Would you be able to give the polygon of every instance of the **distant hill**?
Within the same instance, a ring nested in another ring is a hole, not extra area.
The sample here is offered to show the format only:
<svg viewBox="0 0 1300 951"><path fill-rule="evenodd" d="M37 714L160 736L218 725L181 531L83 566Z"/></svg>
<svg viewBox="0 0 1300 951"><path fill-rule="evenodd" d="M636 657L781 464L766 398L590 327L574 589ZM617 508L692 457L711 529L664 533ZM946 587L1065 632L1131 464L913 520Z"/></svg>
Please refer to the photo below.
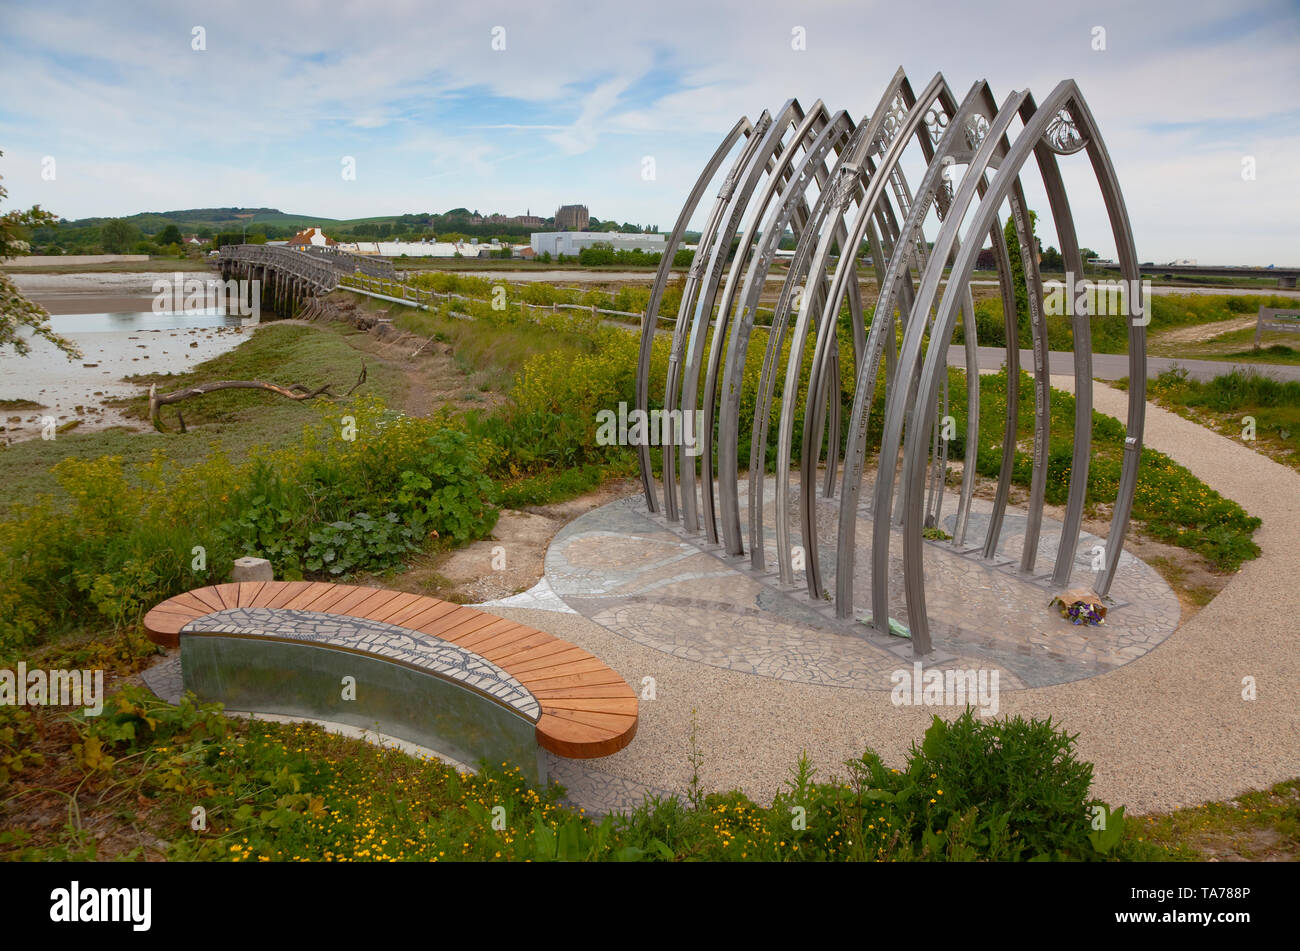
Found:
<svg viewBox="0 0 1300 951"><path fill-rule="evenodd" d="M272 208L221 207L138 213L118 219L97 217L60 221L59 225L37 228L31 234L33 253L95 253L101 250L135 250L143 252L157 250L152 238L173 225L184 235L196 234L207 240L222 234L260 235L269 240L285 239L310 226L320 226L338 240L412 239L434 235L461 235L487 238L496 237L524 240L535 230L548 230L552 219L545 219L540 229L512 222L484 220L477 212L459 206L442 214L426 212L344 219L288 213ZM118 248L109 248L110 241L103 233L104 225L119 219L131 229L130 237L117 239ZM640 230L638 226L601 223L592 218L592 230Z"/></svg>
<svg viewBox="0 0 1300 951"><path fill-rule="evenodd" d="M297 230L313 225L334 224L338 219L307 215L285 213L273 208L251 208L230 207L189 209L161 212L143 212L121 219L139 228L144 234L154 234L173 223L183 232L194 232L201 228L216 230L237 230L252 224L272 224ZM89 227L100 226L112 219L96 217L68 221L65 225L73 227Z"/></svg>

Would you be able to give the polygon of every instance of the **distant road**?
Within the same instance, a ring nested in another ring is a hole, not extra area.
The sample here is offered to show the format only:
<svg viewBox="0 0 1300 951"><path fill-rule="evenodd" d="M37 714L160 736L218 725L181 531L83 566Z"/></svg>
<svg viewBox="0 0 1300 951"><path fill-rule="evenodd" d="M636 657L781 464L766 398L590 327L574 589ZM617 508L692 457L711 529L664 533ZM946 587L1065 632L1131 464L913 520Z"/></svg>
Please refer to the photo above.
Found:
<svg viewBox="0 0 1300 951"><path fill-rule="evenodd" d="M1175 365L1185 368L1193 379L1207 380L1228 373L1235 369L1252 370L1279 380L1300 380L1300 366L1170 358L1147 356L1148 377L1153 377ZM1093 354L1092 378L1115 380L1129 376L1128 357L1122 354ZM1074 358L1071 352L1049 352L1049 375L1074 375ZM995 371L1004 363L1005 351L999 348L981 347L977 351L981 371ZM959 344L949 348L949 365L965 367L965 351ZM1020 366L1032 373L1033 365L1033 351L1020 350Z"/></svg>

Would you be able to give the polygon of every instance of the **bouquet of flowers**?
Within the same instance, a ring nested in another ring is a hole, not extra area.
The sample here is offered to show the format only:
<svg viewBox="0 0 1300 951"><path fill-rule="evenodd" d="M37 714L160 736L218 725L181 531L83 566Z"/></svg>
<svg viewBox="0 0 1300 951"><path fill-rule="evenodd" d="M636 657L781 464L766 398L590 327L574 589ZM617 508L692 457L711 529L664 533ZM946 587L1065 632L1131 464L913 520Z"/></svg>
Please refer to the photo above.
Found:
<svg viewBox="0 0 1300 951"><path fill-rule="evenodd" d="M1089 592L1077 591L1071 591L1053 598L1049 603L1049 607L1055 607L1063 617L1075 625L1083 625L1096 626L1104 623L1107 609L1097 597Z"/></svg>

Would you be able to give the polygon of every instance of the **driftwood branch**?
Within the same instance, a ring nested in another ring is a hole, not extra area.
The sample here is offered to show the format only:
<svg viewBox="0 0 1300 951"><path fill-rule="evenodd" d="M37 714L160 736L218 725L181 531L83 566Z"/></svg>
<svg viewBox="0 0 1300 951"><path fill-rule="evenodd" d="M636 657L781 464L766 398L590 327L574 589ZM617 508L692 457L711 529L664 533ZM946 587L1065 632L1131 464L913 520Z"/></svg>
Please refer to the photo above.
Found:
<svg viewBox="0 0 1300 951"><path fill-rule="evenodd" d="M424 343L411 354L412 359L417 356L433 342L437 338L437 334L433 335Z"/></svg>
<svg viewBox="0 0 1300 951"><path fill-rule="evenodd" d="M218 391L233 389L258 389L271 392L291 400L300 402L320 398L335 398L330 382L313 390L300 382L285 386L263 381L242 381L236 380L207 383L166 394L157 393L156 383L150 386L149 397L149 408L150 418L156 430L164 431L160 417L161 407ZM343 396L349 396L367 379L367 369L363 361L358 379ZM186 430L181 419L181 432Z"/></svg>

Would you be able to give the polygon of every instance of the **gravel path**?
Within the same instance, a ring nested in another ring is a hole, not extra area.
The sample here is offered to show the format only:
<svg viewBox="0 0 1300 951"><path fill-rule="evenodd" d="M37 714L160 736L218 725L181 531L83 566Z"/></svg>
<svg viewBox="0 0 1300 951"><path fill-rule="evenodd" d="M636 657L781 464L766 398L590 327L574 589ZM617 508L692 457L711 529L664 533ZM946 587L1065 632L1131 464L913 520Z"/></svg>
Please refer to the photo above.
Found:
<svg viewBox="0 0 1300 951"><path fill-rule="evenodd" d="M1176 366L1186 369L1190 377L1200 380L1206 380L1238 370L1270 376L1278 380L1300 380L1300 365L1234 362L1217 360L1147 356L1148 380ZM1092 372L1093 379L1118 380L1129 376L1128 356L1124 354L1094 354ZM1055 382L1057 375L1070 374L1072 379L1074 355L1069 351L1049 351L1048 371ZM977 352L981 372L996 372L1005 361L1005 350L995 347L978 347ZM965 368L965 349L957 344L949 348L948 365ZM1020 366L1032 374L1034 359L1032 350L1020 350Z"/></svg>
<svg viewBox="0 0 1300 951"><path fill-rule="evenodd" d="M1264 520L1256 537L1263 556L1247 564L1215 599L1154 651L1109 674L1068 684L1001 693L1000 714L1049 717L1079 737L1078 754L1095 765L1094 794L1134 812L1160 810L1223 798L1300 775L1300 654L1296 649L1293 598L1300 567L1300 474L1162 409L1148 405L1146 442L1187 466L1198 477ZM585 764L594 783L685 791L688 783L692 709L696 710L702 781L708 789L744 788L753 798L767 801L786 779L801 751L807 751L821 778L844 771L841 764L870 745L890 763L900 763L911 743L919 739L936 710L951 717L949 708L894 707L887 692L819 687L696 664L634 643L578 615L493 605L492 612L547 631L591 650L639 688L646 676L655 678L656 700L642 702L639 732L628 750ZM1099 384L1095 396L1098 411L1124 418L1127 395ZM1258 700L1242 699L1244 677L1254 677ZM1053 378L1053 385L1069 389L1071 378Z"/></svg>

